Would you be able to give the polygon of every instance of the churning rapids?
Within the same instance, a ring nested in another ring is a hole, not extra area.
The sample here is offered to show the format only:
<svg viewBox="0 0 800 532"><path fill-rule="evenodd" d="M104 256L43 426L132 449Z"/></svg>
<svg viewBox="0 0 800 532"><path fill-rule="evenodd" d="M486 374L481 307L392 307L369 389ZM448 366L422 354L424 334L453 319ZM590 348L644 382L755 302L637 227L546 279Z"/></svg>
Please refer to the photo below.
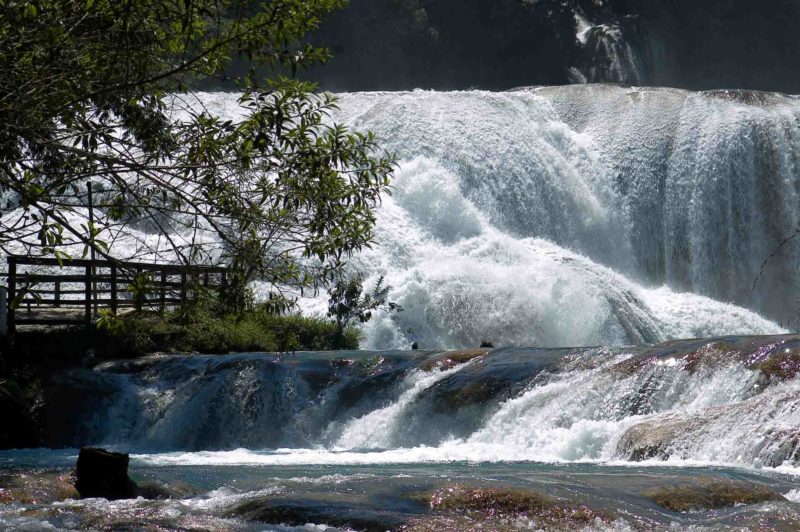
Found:
<svg viewBox="0 0 800 532"><path fill-rule="evenodd" d="M787 334L798 311L800 246L786 246L769 262L755 286L763 260L800 224L800 100L791 96L740 91L694 92L607 86L571 86L506 92L429 92L344 94L334 120L376 132L384 147L400 157L393 192L378 209L377 246L356 256L350 265L373 278L384 274L404 312L377 316L364 328L366 351L280 355L257 353L216 356L156 356L72 370L54 377L38 404L37 422L51 450L7 451L0 454L0 505L0 528L125 529L325 530L327 526L356 529L457 530L479 525L474 514L445 515L434 506L437 490L509 487L540 492L567 506L484 523L489 528L685 529L692 527L797 530L800 521L800 336ZM183 496L166 501L48 501L47 476L69 472L79 445L94 444L132 452L132 474L177 488ZM722 481L772 490L769 500L680 514L653 503L652 489L696 484L703 494ZM232 118L236 113L235 94L204 94L204 105ZM306 312L324 312L323 297L301 301ZM471 350L483 339L492 340L498 350ZM423 351L395 351L417 341ZM36 496L13 498L26 485ZM486 519L497 519L496 509L484 509Z"/></svg>

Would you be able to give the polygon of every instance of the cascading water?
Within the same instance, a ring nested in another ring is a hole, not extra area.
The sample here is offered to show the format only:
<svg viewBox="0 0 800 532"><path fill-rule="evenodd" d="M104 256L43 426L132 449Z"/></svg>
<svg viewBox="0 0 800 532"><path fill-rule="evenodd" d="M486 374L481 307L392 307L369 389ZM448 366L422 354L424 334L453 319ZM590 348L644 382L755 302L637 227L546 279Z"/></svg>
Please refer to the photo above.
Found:
<svg viewBox="0 0 800 532"><path fill-rule="evenodd" d="M392 295L407 311L375 320L367 329L367 346L402 348L417 340L421 345L466 347L488 337L500 344L553 346L655 342L671 338L780 332L781 328L748 311L708 299L733 303L787 324L797 316L797 302L792 294L799 281L800 246L787 245L761 269L762 263L800 223L800 107L796 97L748 92L693 93L667 89L640 89L605 86L570 86L504 93L462 92L361 93L343 95L337 120L376 132L387 150L401 157L392 195L379 210L378 247L354 259L354 266L372 275L384 274L395 289ZM232 99L215 97L224 108ZM306 307L323 311L321 302Z"/></svg>
<svg viewBox="0 0 800 532"><path fill-rule="evenodd" d="M496 489L543 490L565 501L577 500L612 512L613 517L585 526L585 530L675 529L675 520L686 526L735 526L794 529L800 521L797 497L800 466L800 335L783 335L673 341L654 346L606 348L465 350L438 352L370 352L153 356L131 361L105 362L93 368L73 369L56 376L42 389L36 418L51 447L99 444L132 452L132 468L157 478L200 485L200 493L178 501L130 501L106 505L93 500L29 506L0 503L0 528L38 527L55 523L61 528L120 527L132 520L172 528L252 529L250 521L272 524L335 523L348 529L389 530L432 512L425 500L433 489L475 485ZM679 516L654 508L646 490L677 484L698 490L688 497L714 496L714 490L768 490L767 502ZM67 469L75 458L71 451L1 452L12 468L45 468L36 490L46 495L49 468ZM26 469L11 480L24 485L31 473ZM533 521L515 525L517 529L542 528ZM560 520L555 528L573 528Z"/></svg>
<svg viewBox="0 0 800 532"><path fill-rule="evenodd" d="M585 461L672 460L756 467L782 467L793 471L800 466L799 340L795 335L679 341L652 347L542 350L522 349L409 354L400 352L343 353L341 358L313 354L281 357L271 355L185 356L154 357L133 363L106 363L93 370L76 370L57 379L42 406L42 422L54 439L50 444L102 443L158 453L147 459L161 463L239 461L267 464L318 463L336 464L474 460L479 461ZM105 397L108 403L81 416L70 413L70 408L80 409L90 397ZM57 424L64 418L74 420L69 429ZM282 448L281 453L257 451ZM203 452L168 454L180 450Z"/></svg>
<svg viewBox="0 0 800 532"><path fill-rule="evenodd" d="M9 505L0 486L0 527L126 528L133 522L168 529L250 529L253 521L270 525L328 523L348 529L390 530L432 513L431 492L463 484L540 490L559 499L610 511L617 519L587 523L586 529L679 529L693 526L797 529L800 524L797 481L800 463L800 336L730 336L779 335L788 331L759 313L781 322L793 315L799 250L789 245L774 257L753 289L762 262L800 222L800 104L795 97L745 92L692 93L679 90L576 86L507 92L434 92L344 94L334 120L374 132L400 160L392 193L377 210L376 245L353 258L351 266L372 278L384 274L404 312L376 315L363 329L367 352L158 356L71 370L42 385L35 416L43 444L52 448L96 444L133 452L132 468L158 479L192 483L200 493L178 501L82 502ZM644 495L648 489L698 481L701 466L700 492L721 481L775 489L766 502L706 512L669 513ZM30 468L68 470L74 463L74 451L0 452L4 465L24 481ZM417 342L424 348L475 347L490 338L500 350L385 352ZM236 114L235 94L205 94L204 103L224 115ZM325 312L324 296L300 302L308 312ZM535 519L513 523L516 528L543 528ZM673 340L721 335L714 340Z"/></svg>
<svg viewBox="0 0 800 532"><path fill-rule="evenodd" d="M622 28L618 21L601 24L593 24L582 14L575 13L577 40L583 49L586 59L587 66L582 68L574 67L570 69L569 74L573 83L603 83L641 84L644 80L642 61L632 45L626 39Z"/></svg>
<svg viewBox="0 0 800 532"><path fill-rule="evenodd" d="M365 328L365 347L406 349L414 340L424 347L469 347L489 338L497 345L619 345L728 334L774 334L793 328L799 308L793 289L800 284L800 245L786 245L761 270L762 263L800 223L800 103L796 97L742 91L698 93L667 89L643 89L593 85L543 88L502 93L464 92L353 93L341 95L340 109L332 119L360 130L374 130L384 148L399 157L392 195L377 209L376 246L353 258L351 265L373 279L382 274L394 288L390 298L404 306L405 312L376 316ZM234 93L204 93L200 98L212 112L232 118L241 112ZM141 240L160 251L159 236L136 226L127 242L125 234L115 237L115 249L127 256ZM305 311L325 313L324 297L300 302Z"/></svg>

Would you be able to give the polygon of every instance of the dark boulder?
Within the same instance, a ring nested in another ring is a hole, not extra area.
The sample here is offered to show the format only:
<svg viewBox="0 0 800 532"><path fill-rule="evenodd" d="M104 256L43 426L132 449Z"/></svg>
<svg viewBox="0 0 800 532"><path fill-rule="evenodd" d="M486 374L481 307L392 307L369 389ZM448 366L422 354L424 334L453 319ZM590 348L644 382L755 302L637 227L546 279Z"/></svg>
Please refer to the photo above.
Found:
<svg viewBox="0 0 800 532"><path fill-rule="evenodd" d="M128 477L129 454L110 452L103 449L88 447L84 447L80 449L75 472L75 487L82 498L105 498L110 500L136 498L138 493L138 486Z"/></svg>
<svg viewBox="0 0 800 532"><path fill-rule="evenodd" d="M16 382L8 379L0 379L0 411L2 415L2 424L0 424L0 449L26 448L35 447L37 443L31 418L31 412L23 396L22 390Z"/></svg>

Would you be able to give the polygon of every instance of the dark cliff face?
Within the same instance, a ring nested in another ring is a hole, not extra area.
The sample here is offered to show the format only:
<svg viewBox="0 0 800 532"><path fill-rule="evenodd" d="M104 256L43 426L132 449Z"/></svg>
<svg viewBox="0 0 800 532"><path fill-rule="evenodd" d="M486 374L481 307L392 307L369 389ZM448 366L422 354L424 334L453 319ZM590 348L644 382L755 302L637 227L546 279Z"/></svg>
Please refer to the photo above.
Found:
<svg viewBox="0 0 800 532"><path fill-rule="evenodd" d="M561 58L572 58L577 51L568 38L559 38L551 19L522 0L453 0L426 2L414 0L352 0L349 8L333 15L319 31L318 41L330 47L335 57L331 63L311 71L311 77L318 79L327 90L369 90L423 88L437 89L470 88L503 89L510 86L532 84L559 84L567 81ZM574 36L574 31L570 28L567 37Z"/></svg>
<svg viewBox="0 0 800 532"><path fill-rule="evenodd" d="M675 86L692 89L737 88L800 92L800 39L796 39L795 21L800 19L800 0L558 0L352 0L349 7L327 19L314 39L329 46L336 57L329 64L306 73L328 90L465 89L469 88L504 89L521 85L555 85L579 81L616 82L631 84ZM581 20L585 31L577 38L577 20Z"/></svg>
<svg viewBox="0 0 800 532"><path fill-rule="evenodd" d="M615 10L638 14L651 69L647 83L654 85L671 85L694 89L729 88L745 88L795 93L800 92L800 41L797 37L797 21L800 16L800 0L617 0Z"/></svg>

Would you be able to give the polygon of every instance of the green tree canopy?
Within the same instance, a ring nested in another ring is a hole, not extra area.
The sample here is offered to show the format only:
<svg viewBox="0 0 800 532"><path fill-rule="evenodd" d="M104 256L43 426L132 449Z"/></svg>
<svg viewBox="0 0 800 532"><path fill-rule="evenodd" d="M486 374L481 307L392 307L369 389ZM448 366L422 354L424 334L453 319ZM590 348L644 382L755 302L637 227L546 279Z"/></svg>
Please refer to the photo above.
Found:
<svg viewBox="0 0 800 532"><path fill-rule="evenodd" d="M379 152L372 135L351 132L327 119L336 102L332 95L316 93L313 85L279 76L328 58L327 50L302 42L326 14L345 5L346 0L0 0L0 246L4 251L61 255L91 248L109 258L145 257L189 263L210 262L229 265L235 286L243 287L254 278L266 279L278 289L289 287L304 289L330 277L348 255L371 242L375 208L387 186L393 161ZM231 62L244 60L252 69L235 79L240 88L238 119L221 118L190 90L211 80L231 80ZM95 192L95 222L88 224L86 190L90 181Z"/></svg>

